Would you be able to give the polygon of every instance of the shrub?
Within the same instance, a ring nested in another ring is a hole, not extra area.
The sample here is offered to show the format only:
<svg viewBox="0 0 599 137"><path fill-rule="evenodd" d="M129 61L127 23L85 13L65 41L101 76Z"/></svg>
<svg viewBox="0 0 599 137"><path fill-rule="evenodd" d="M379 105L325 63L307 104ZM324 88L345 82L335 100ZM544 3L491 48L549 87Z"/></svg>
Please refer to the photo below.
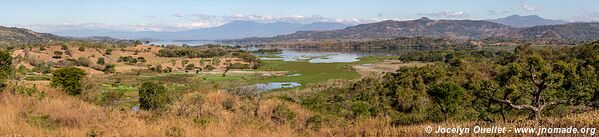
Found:
<svg viewBox="0 0 599 137"><path fill-rule="evenodd" d="M11 55L7 52L2 50L0 50L0 90L3 86L4 88L4 80L8 79L14 72L12 65L12 59Z"/></svg>
<svg viewBox="0 0 599 137"><path fill-rule="evenodd" d="M207 65L205 68L206 70L211 71L215 69L216 68L211 65Z"/></svg>
<svg viewBox="0 0 599 137"><path fill-rule="evenodd" d="M191 70L195 69L195 65L193 64L190 64L186 65L185 69L187 70Z"/></svg>
<svg viewBox="0 0 599 137"><path fill-rule="evenodd" d="M102 65L106 64L105 63L105 59L102 57L98 58L98 59L96 63Z"/></svg>
<svg viewBox="0 0 599 137"><path fill-rule="evenodd" d="M139 62L146 62L145 58L143 57L138 57L137 60Z"/></svg>
<svg viewBox="0 0 599 137"><path fill-rule="evenodd" d="M117 90L115 91L110 91L102 92L97 103L101 105L114 105L117 101L121 100L124 96L125 91L123 90Z"/></svg>
<svg viewBox="0 0 599 137"><path fill-rule="evenodd" d="M79 47L78 50L81 51L85 51L85 47Z"/></svg>
<svg viewBox="0 0 599 137"><path fill-rule="evenodd" d="M289 121L294 119L296 117L296 113L291 110L286 106L282 104L278 104L272 111L272 114L271 119L276 123L280 124L284 124L285 122L289 122Z"/></svg>
<svg viewBox="0 0 599 137"><path fill-rule="evenodd" d="M68 50L69 49L67 45L61 45L61 50Z"/></svg>
<svg viewBox="0 0 599 137"><path fill-rule="evenodd" d="M169 101L166 89L164 86L157 83L151 82L146 82L141 85L141 86L139 90L139 94L140 98L139 97L140 108L144 110L148 110L159 109L165 107L168 103Z"/></svg>
<svg viewBox="0 0 599 137"><path fill-rule="evenodd" d="M103 71L106 73L112 73L116 72L115 66L116 67L114 64L108 64L106 65L105 66L105 67Z"/></svg>
<svg viewBox="0 0 599 137"><path fill-rule="evenodd" d="M82 89L81 82L82 78L86 75L84 71L78 68L72 67L67 67L69 68L64 68L56 70L53 72L53 76L51 80L51 85L54 87L62 87L65 91L71 95L77 95L81 94Z"/></svg>
<svg viewBox="0 0 599 137"><path fill-rule="evenodd" d="M66 49L64 53L69 56L73 56L72 55L71 51L67 49L67 51Z"/></svg>
<svg viewBox="0 0 599 137"><path fill-rule="evenodd" d="M62 51L54 51L53 54L54 52L54 56L51 58L59 59L63 57L61 57L63 53Z"/></svg>
<svg viewBox="0 0 599 137"><path fill-rule="evenodd" d="M250 65L248 64L234 63L235 64L231 64L227 66L229 70L230 69L250 69Z"/></svg>
<svg viewBox="0 0 599 137"><path fill-rule="evenodd" d="M106 55L111 55L111 54L113 50L111 49L106 49L105 52Z"/></svg>
<svg viewBox="0 0 599 137"><path fill-rule="evenodd" d="M189 60L182 60L181 63L183 67L187 66L185 65L189 63Z"/></svg>
<svg viewBox="0 0 599 137"><path fill-rule="evenodd" d="M322 116L318 115L316 115L311 117L306 120L305 126L313 130L318 130L320 129L323 122L323 120Z"/></svg>
<svg viewBox="0 0 599 137"><path fill-rule="evenodd" d="M88 59L90 58L83 57L79 57L76 62L77 65L82 66L89 67L91 63L92 62Z"/></svg>

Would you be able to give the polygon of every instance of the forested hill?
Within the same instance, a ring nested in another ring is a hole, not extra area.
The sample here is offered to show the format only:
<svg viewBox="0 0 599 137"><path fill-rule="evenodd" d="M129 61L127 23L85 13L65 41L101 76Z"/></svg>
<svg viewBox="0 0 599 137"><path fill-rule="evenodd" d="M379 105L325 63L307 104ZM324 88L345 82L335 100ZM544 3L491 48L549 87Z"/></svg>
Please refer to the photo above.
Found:
<svg viewBox="0 0 599 137"><path fill-rule="evenodd" d="M59 41L68 40L69 38L62 37L47 33L40 33L32 31L27 29L11 27L6 27L0 26L0 45L11 45L15 44L32 43L44 43L52 41Z"/></svg>
<svg viewBox="0 0 599 137"><path fill-rule="evenodd" d="M324 31L302 31L287 35L282 35L274 37L256 38L249 38L231 41L237 43L265 43L278 42L301 41L314 41L332 39L363 40L376 39L381 39L405 37L419 37L446 38L459 40L495 38L499 37L503 38L533 40L541 38L546 39L571 39L583 41L587 41L599 39L599 23L577 23L558 25L541 26L526 28L516 28L500 24L487 21L465 20L433 20L426 18L407 21L395 21L391 20L368 24L363 24L340 30Z"/></svg>

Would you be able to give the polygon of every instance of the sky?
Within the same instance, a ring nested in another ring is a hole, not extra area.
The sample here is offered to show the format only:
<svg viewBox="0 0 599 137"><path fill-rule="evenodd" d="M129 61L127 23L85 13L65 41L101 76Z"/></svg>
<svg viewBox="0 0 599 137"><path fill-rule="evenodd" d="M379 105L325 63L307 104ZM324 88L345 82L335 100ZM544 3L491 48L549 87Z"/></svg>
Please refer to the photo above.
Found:
<svg viewBox="0 0 599 137"><path fill-rule="evenodd" d="M573 21L599 21L599 0L0 0L0 25L7 26L23 27L42 32L51 32L74 29L109 29L135 31L175 31L213 27L218 26L236 20L241 20L261 22L272 22L281 21L301 23L324 22L336 22L348 24L355 24L368 23L386 20L407 20L420 18L425 16L434 19L489 19L505 17L511 15L538 15L545 18Z"/></svg>

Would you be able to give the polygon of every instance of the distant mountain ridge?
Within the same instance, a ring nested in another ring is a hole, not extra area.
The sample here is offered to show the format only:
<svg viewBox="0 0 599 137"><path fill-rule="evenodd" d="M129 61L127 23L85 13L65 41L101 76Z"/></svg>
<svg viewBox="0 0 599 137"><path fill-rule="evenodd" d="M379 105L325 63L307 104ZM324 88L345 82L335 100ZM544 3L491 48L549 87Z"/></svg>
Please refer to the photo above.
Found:
<svg viewBox="0 0 599 137"><path fill-rule="evenodd" d="M26 45L45 44L47 43L75 41L101 42L119 43L124 44L128 43L132 43L135 41L127 40L117 39L109 37L80 37L82 38L60 36L48 33L42 33L33 31L28 29L13 27L8 27L0 26L0 46L5 46Z"/></svg>
<svg viewBox="0 0 599 137"><path fill-rule="evenodd" d="M558 25L570 23L570 22L564 20L560 20L546 19L536 15L521 16L519 15L512 15L504 18L494 19L490 19L486 21L488 21L502 24L507 25L514 27L521 28L532 27L544 25Z"/></svg>
<svg viewBox="0 0 599 137"><path fill-rule="evenodd" d="M68 40L69 38L57 36L52 34L46 33L40 33L32 31L27 29L12 27L6 27L0 26L0 45L25 44L23 43L41 43L53 41L59 41Z"/></svg>
<svg viewBox="0 0 599 137"><path fill-rule="evenodd" d="M127 39L149 39L172 40L212 40L233 39L237 39L249 37L269 37L278 35L289 34L299 31L307 31L318 30L316 31L342 29L348 27L349 25L339 23L325 22L316 22L309 24L304 24L285 22L261 23L249 21L234 21L223 25L211 28L199 29L174 32L157 32L151 31L133 32L110 30L101 29L97 30L71 30L54 32L55 34L65 36L85 37L96 36L106 36Z"/></svg>
<svg viewBox="0 0 599 137"><path fill-rule="evenodd" d="M272 37L258 38L249 38L224 42L241 43L264 43L294 41L314 41L332 39L359 40L366 39L382 39L406 37L421 37L444 38L459 40L473 40L491 38L528 39L563 39L580 41L593 40L599 39L599 23L574 23L558 25L548 25L525 28L518 28L488 21L466 20L433 20L426 18L422 18L417 20L399 21L390 20L374 23L359 25L340 30L324 31L302 31L291 34Z"/></svg>

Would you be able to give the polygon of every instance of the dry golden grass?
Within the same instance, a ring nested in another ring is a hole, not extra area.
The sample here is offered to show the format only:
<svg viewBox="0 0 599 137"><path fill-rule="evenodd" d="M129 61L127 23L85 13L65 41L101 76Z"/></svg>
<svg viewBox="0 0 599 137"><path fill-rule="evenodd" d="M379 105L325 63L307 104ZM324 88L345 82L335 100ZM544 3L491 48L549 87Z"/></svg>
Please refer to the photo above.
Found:
<svg viewBox="0 0 599 137"><path fill-rule="evenodd" d="M172 135L195 136L296 136L301 134L304 121L311 113L296 104L291 104L275 99L269 99L259 103L253 103L238 96L222 92L193 93L187 94L179 101L174 103L168 111L159 113L143 111L135 112L127 110L122 111L117 108L99 106L84 101L77 97L68 96L56 89L41 87L37 89L46 92L47 96L41 99L36 95L31 96L17 95L13 94L9 91L3 92L0 98L0 106L4 106L0 111L0 135L49 136L84 136L94 133L104 136L167 136ZM287 123L278 124L271 121L273 107L280 104L284 104L297 114L296 118ZM203 124L197 122L198 117L209 121ZM49 116L40 122L39 117Z"/></svg>
<svg viewBox="0 0 599 137"><path fill-rule="evenodd" d="M347 123L331 120L324 121L319 129L311 129L306 124L307 119L318 114L305 108L298 104L274 98L260 98L249 99L243 96L217 91L198 91L182 95L179 101L174 102L168 110L161 112L154 112L142 111L134 112L127 109L122 110L118 107L103 107L84 101L78 97L68 96L59 90L47 87L38 86L39 93L29 96L14 94L10 91L14 89L10 87L0 94L0 132L0 136L11 135L36 136L86 136L93 133L103 136L246 136L363 136L428 136L432 135L424 132L424 128L428 126L459 127L485 126L496 125L510 127L524 127L537 126L535 122L523 120L511 123L459 122L439 123L426 123L418 125L404 126L395 126L391 124L392 119L381 117L351 120ZM580 114L574 114L559 118L551 117L542 119L540 125L547 127L597 127L599 123L599 111L592 111ZM281 121L274 119L276 106L284 106L295 114L294 118ZM45 92L45 97L40 97L41 92Z"/></svg>

